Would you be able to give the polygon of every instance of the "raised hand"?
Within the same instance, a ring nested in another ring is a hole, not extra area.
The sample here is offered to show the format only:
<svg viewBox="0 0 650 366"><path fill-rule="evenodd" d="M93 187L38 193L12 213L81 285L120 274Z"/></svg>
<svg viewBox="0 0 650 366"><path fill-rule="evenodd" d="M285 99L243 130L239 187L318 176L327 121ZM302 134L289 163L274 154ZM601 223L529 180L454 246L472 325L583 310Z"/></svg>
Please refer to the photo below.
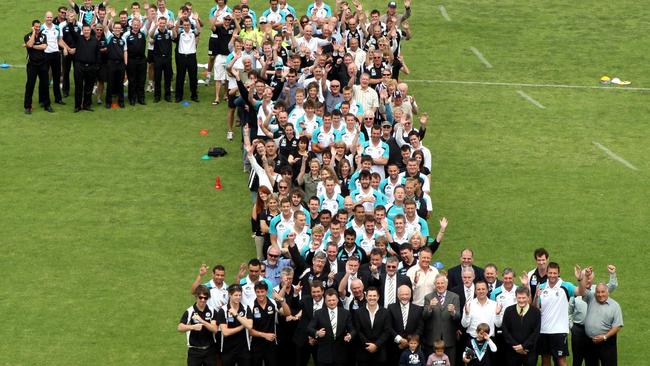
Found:
<svg viewBox="0 0 650 366"><path fill-rule="evenodd" d="M467 302L465 305L464 312L465 310L465 314L469 315L470 311L470 302Z"/></svg>
<svg viewBox="0 0 650 366"><path fill-rule="evenodd" d="M607 269L610 274L615 274L616 272L616 266L611 264L607 266Z"/></svg>
<svg viewBox="0 0 650 366"><path fill-rule="evenodd" d="M448 223L448 219L447 221L446 217L443 217L439 222L441 231L445 231L447 227Z"/></svg>
<svg viewBox="0 0 650 366"><path fill-rule="evenodd" d="M208 268L207 264L202 264L199 270L199 275L202 276L203 276L208 273Z"/></svg>

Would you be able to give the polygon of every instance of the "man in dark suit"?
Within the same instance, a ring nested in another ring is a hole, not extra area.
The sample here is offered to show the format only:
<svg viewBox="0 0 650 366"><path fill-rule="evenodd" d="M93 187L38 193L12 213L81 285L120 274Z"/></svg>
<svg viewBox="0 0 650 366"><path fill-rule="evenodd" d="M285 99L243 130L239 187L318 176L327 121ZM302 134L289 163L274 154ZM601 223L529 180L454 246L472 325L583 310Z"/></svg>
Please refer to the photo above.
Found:
<svg viewBox="0 0 650 366"><path fill-rule="evenodd" d="M307 328L313 317L315 311L320 310L324 305L324 289L321 281L316 280L311 283L310 290L311 297L305 296L300 302L300 306L301 310L296 329L293 336L293 341L296 346L296 354L297 366L305 366L308 364L310 357L314 359L314 364L317 364L316 345L315 339L308 334Z"/></svg>
<svg viewBox="0 0 650 366"><path fill-rule="evenodd" d="M458 285L450 289L450 291L457 294L459 298L460 309L464 309L466 303L472 300L475 296L475 273L473 267L469 266L467 267L463 267L461 276L462 282ZM461 324L461 319L457 319L457 338L461 347L456 348L456 353L454 357L459 360L462 360L463 347L468 341L468 336L465 329Z"/></svg>
<svg viewBox="0 0 650 366"><path fill-rule="evenodd" d="M423 331L423 323L422 321L423 307L410 303L412 293L411 288L403 284L398 290L398 296L399 302L389 305L388 309L390 316L390 330L391 338L389 339L390 345L387 349L389 365L397 365L402 351L408 347L407 337L410 335L417 335L422 337Z"/></svg>
<svg viewBox="0 0 650 366"><path fill-rule="evenodd" d="M530 305L530 293L527 287L520 287L515 290L517 303L505 309L502 325L503 336L507 345L506 349L507 355L506 359L508 366L535 366L537 362L536 344L540 333L541 321L541 312L535 307Z"/></svg>
<svg viewBox="0 0 650 366"><path fill-rule="evenodd" d="M379 302L380 306L387 308L390 304L398 302L397 289L403 285L405 285L412 289L412 284L410 278L397 272L399 261L398 257L389 257L385 265L386 272L382 274L377 273L370 278L369 285L378 288L380 296Z"/></svg>
<svg viewBox="0 0 650 366"><path fill-rule="evenodd" d="M424 323L424 330L423 349L426 356L434 352L434 342L442 339L445 343L445 353L449 358L452 365L456 365L456 336L457 324L461 317L461 309L459 297L456 293L447 290L448 280L444 274L438 274L435 279L435 291L425 296L423 313Z"/></svg>
<svg viewBox="0 0 650 366"><path fill-rule="evenodd" d="M367 287L369 281L368 276L362 275L359 271L360 263L359 258L355 255L354 255L347 259L345 272L338 272L334 278L334 287L338 289L340 298L348 298L351 294L351 284L354 279L360 279L364 285L364 287Z"/></svg>
<svg viewBox="0 0 650 366"><path fill-rule="evenodd" d="M390 341L390 316L387 310L378 305L379 295L378 289L374 287L369 287L366 294L367 302L366 306L360 308L353 313L354 324L357 331L358 346L356 352L356 359L359 366L382 366L386 364L386 343Z"/></svg>
<svg viewBox="0 0 650 366"><path fill-rule="evenodd" d="M492 291L502 285L502 281L497 278L497 269L496 264L490 263L485 266L484 271L484 279L487 284L488 288L488 297L490 297Z"/></svg>
<svg viewBox="0 0 650 366"><path fill-rule="evenodd" d="M332 289L328 289L325 293L325 307L315 312L313 317L308 326L308 334L317 340L317 366L345 366L347 359L347 352L340 352L352 339L356 333L354 329L350 312L338 306L338 295L336 290Z"/></svg>
<svg viewBox="0 0 650 366"><path fill-rule="evenodd" d="M370 261L360 266L359 271L361 274L367 278L374 274L373 273L377 272L381 274L385 273L385 266L383 263L383 254L379 248L373 248L370 253Z"/></svg>
<svg viewBox="0 0 650 366"><path fill-rule="evenodd" d="M302 296L309 296L310 284L313 280L317 280L321 281L325 288L333 286L333 276L329 276L329 272L325 265L326 257L325 253L319 251L314 255L312 265L308 266L295 244L294 240L290 240L288 250L291 258L295 265L294 285L300 283L302 286ZM292 239L293 234L289 234L289 238Z"/></svg>
<svg viewBox="0 0 650 366"><path fill-rule="evenodd" d="M461 250L461 255L460 257L461 263L458 265L449 269L447 276L449 281L449 288L452 289L462 283L461 274L462 268L466 268L470 267L474 269L475 277L474 281L484 280L484 273L483 269L473 264L473 251L468 248Z"/></svg>

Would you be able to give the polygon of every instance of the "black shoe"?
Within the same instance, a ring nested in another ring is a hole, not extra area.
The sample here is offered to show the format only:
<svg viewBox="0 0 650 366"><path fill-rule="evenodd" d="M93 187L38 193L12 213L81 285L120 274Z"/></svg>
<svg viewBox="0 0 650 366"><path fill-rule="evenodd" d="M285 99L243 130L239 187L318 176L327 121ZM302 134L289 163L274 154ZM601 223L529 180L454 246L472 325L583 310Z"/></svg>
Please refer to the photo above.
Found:
<svg viewBox="0 0 650 366"><path fill-rule="evenodd" d="M32 108L25 108L24 111L25 114L30 115L32 114Z"/></svg>
<svg viewBox="0 0 650 366"><path fill-rule="evenodd" d="M118 104L120 108L125 108L125 103L123 102L119 102Z"/></svg>
<svg viewBox="0 0 650 366"><path fill-rule="evenodd" d="M84 106L86 107L83 107L83 111L84 110L92 112L94 111L92 107L88 106Z"/></svg>
<svg viewBox="0 0 650 366"><path fill-rule="evenodd" d="M106 109L111 109L112 106L111 103L106 103L105 105Z"/></svg>
<svg viewBox="0 0 650 366"><path fill-rule="evenodd" d="M164 98L166 102L172 102L172 100L171 96L167 96Z"/></svg>
<svg viewBox="0 0 650 366"><path fill-rule="evenodd" d="M191 99L193 102L198 103L199 101L198 97L194 96L196 97L192 97Z"/></svg>
<svg viewBox="0 0 650 366"><path fill-rule="evenodd" d="M67 104L62 100L57 100L59 101L55 101L56 104L65 105Z"/></svg>
<svg viewBox="0 0 650 366"><path fill-rule="evenodd" d="M146 103L144 99L142 99L138 101L138 104L142 105L146 105Z"/></svg>
<svg viewBox="0 0 650 366"><path fill-rule="evenodd" d="M153 103L154 101L154 103L158 103L162 100L161 99L160 97L154 97Z"/></svg>
<svg viewBox="0 0 650 366"><path fill-rule="evenodd" d="M53 108L50 106L48 106L44 108L47 112L52 113L54 112Z"/></svg>
<svg viewBox="0 0 650 366"><path fill-rule="evenodd" d="M81 111L81 108L77 107L74 108L74 113L77 113Z"/></svg>

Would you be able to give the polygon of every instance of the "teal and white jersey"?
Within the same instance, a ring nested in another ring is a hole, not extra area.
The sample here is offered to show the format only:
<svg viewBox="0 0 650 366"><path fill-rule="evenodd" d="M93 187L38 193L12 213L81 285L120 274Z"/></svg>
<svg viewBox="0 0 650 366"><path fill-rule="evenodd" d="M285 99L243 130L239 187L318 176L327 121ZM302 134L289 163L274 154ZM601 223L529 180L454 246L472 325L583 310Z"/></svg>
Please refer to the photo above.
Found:
<svg viewBox="0 0 650 366"><path fill-rule="evenodd" d="M375 247L375 239L381 236L376 232L371 233L373 234L368 234L364 228L361 234L356 236L356 244L360 247L365 251L367 255L370 255L370 251Z"/></svg>
<svg viewBox="0 0 650 366"><path fill-rule="evenodd" d="M576 286L571 283L563 281L560 277L554 287L550 287L548 281L538 286L540 293L538 298L541 314L541 334L565 334L569 332L569 320L568 316L569 308L569 300L575 296Z"/></svg>
<svg viewBox="0 0 650 366"><path fill-rule="evenodd" d="M47 25L43 23L40 29L41 33L45 35L47 42L47 46L44 52L47 54L59 52L58 41L62 38L62 33L58 25L52 23L51 27L47 27Z"/></svg>
<svg viewBox="0 0 650 366"><path fill-rule="evenodd" d="M324 182L322 181L317 182L316 195L317 197L324 196L326 195L326 191ZM334 193L336 194L340 194L341 192L340 185L336 182L334 189Z"/></svg>
<svg viewBox="0 0 650 366"><path fill-rule="evenodd" d="M346 228L351 228L355 231L357 238L361 235L363 231L365 231L364 223L363 222L359 225L358 226L354 220L350 220L346 226Z"/></svg>
<svg viewBox="0 0 650 366"><path fill-rule="evenodd" d="M316 7L315 3L311 3L307 8L306 14L309 18L313 16L319 19L321 19L328 18L332 16L332 11L330 6L324 3L319 7Z"/></svg>
<svg viewBox="0 0 650 366"><path fill-rule="evenodd" d="M293 18L298 18L297 15L295 8L287 3L283 6L279 4L278 5L278 6L280 10L284 15L285 19L287 14L291 14L295 17Z"/></svg>
<svg viewBox="0 0 650 366"><path fill-rule="evenodd" d="M391 203L386 206L386 214L387 218L391 223L397 215L400 214L404 215L404 207L401 205L396 205L393 203Z"/></svg>
<svg viewBox="0 0 650 366"><path fill-rule="evenodd" d="M405 184L405 179L398 176L396 181L392 181L388 176L380 182L379 189L386 197L386 202L391 205L394 201L394 195L393 197L395 187Z"/></svg>
<svg viewBox="0 0 650 366"><path fill-rule="evenodd" d="M311 142L313 146L315 144L321 144L322 148L327 148L337 140L335 132L331 127L329 131L327 131L322 127L317 127L312 134Z"/></svg>
<svg viewBox="0 0 650 366"><path fill-rule="evenodd" d="M320 203L320 209L321 211L326 209L330 211L333 215L340 209L344 207L344 198L340 194L335 191L332 197L328 197L327 194L321 195L318 196Z"/></svg>
<svg viewBox="0 0 650 366"><path fill-rule="evenodd" d="M359 116L363 116L364 112L362 105L358 102L353 99L349 101L350 106L349 111L349 112L358 117ZM335 109L339 109L340 111L341 103L337 103L339 104L336 104Z"/></svg>
<svg viewBox="0 0 650 366"><path fill-rule="evenodd" d="M294 242L300 253L306 248L309 248L309 244L311 240L311 231L307 224L303 227L302 231L298 232L293 224L292 226L284 230L279 239L278 243L282 243L288 236L289 234L294 233L295 237Z"/></svg>
<svg viewBox="0 0 650 366"><path fill-rule="evenodd" d="M365 198L374 197L374 202L364 202L363 206L366 212L373 212L375 207L386 204L383 200L383 196L378 192L372 188L370 188L365 192L361 189L355 190L350 193L350 195L355 203L360 201Z"/></svg>
<svg viewBox="0 0 650 366"><path fill-rule="evenodd" d="M278 7L277 11L273 11L270 7L263 12L262 16L266 18L269 23L273 22L274 23L279 23L283 24L285 23L285 19L286 13L284 12Z"/></svg>
<svg viewBox="0 0 650 366"><path fill-rule="evenodd" d="M320 117L315 114L310 118L305 114L297 121L298 126L296 127L297 134L302 134L304 130L304 133L309 136L312 136L315 130L322 125L322 121L321 117Z"/></svg>
<svg viewBox="0 0 650 366"><path fill-rule="evenodd" d="M338 140L343 141L348 149L349 151L351 148L353 143L356 136L359 135L359 137L357 143L361 145L365 142L365 138L363 134L361 134L356 130L349 131L345 127L339 132L338 136Z"/></svg>
<svg viewBox="0 0 650 366"><path fill-rule="evenodd" d="M427 237L429 236L429 231L427 221L422 218L416 215L413 221L409 221L409 219L405 218L406 231L410 237L414 232L419 232L422 236Z"/></svg>
<svg viewBox="0 0 650 366"><path fill-rule="evenodd" d="M331 233L329 229L325 234L324 236L323 243L324 243L328 244L331 241L335 244L340 248L344 243L345 241L344 236L345 235L341 234L339 239L337 240L333 240L335 239L331 237Z"/></svg>
<svg viewBox="0 0 650 366"><path fill-rule="evenodd" d="M209 16L209 18L216 18L218 22L223 22L223 18L228 14L232 14L232 9L228 6L227 5L222 8L219 8L217 4L210 9Z"/></svg>
<svg viewBox="0 0 650 366"><path fill-rule="evenodd" d="M370 140L365 141L361 144L362 148L362 154L372 157L373 159L384 158L389 159L389 146L385 142L381 141L377 144L375 144ZM373 165L371 169L373 173L374 172L378 173L382 178L385 176L384 165Z"/></svg>
<svg viewBox="0 0 650 366"><path fill-rule="evenodd" d="M409 237L408 233L404 232L400 235L401 234L396 233L394 227L391 227L390 230L393 241L393 242L399 244L397 245L401 245L408 242L409 241Z"/></svg>
<svg viewBox="0 0 650 366"><path fill-rule="evenodd" d="M501 285L492 291L490 295L490 299L496 302L502 306L502 310L512 305L516 304L516 296L515 292L518 286L513 285L510 291L506 290L503 285Z"/></svg>
<svg viewBox="0 0 650 366"><path fill-rule="evenodd" d="M288 123L292 124L294 127L294 131L298 131L299 123L298 121L305 115L305 111L302 106L296 104L288 116Z"/></svg>
<svg viewBox="0 0 650 366"><path fill-rule="evenodd" d="M288 218L284 218L282 214L279 214L272 218L269 224L269 234L277 236L282 233L288 228L294 225L293 215L291 214Z"/></svg>
<svg viewBox="0 0 650 366"><path fill-rule="evenodd" d="M168 20L175 21L175 17L173 12L171 10L167 9L161 12L158 8L157 11L156 19L165 18Z"/></svg>

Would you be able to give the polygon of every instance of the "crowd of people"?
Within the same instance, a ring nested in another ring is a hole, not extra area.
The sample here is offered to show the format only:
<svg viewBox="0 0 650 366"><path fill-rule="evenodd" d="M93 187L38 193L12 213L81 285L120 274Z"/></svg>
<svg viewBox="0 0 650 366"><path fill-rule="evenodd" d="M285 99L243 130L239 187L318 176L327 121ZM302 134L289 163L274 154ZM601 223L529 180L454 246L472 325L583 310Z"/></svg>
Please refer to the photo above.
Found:
<svg viewBox="0 0 650 366"><path fill-rule="evenodd" d="M301 12L283 0L270 0L258 14L246 0L235 5L217 0L204 21L189 1L180 8L177 18L162 0L153 5L132 3L129 10L117 12L105 3L95 5L89 0L78 6L71 0L69 6L59 7L57 16L46 12L44 22L35 19L24 43L28 54L25 112L32 113L32 92L39 78L39 103L50 113L49 80L53 81L54 103L63 104L70 91L69 71L74 70L75 112L92 109L94 89L98 103L111 107L115 96L120 107L124 107L124 77L126 72L129 104L145 104L146 89L154 92L153 102L171 101L172 58L176 66L175 101L182 101L186 74L189 79L191 100L198 101L197 45L202 29L208 27L208 82L214 82L214 105L227 100L227 139L233 140L236 130L241 133L244 170L249 173L248 187L252 194L251 227L257 256L241 266L231 285L227 285L224 265L213 266L211 281L201 283L210 269L204 264L190 289L197 301L183 313L177 329L187 334L188 365L257 366L283 364L305 366L311 361L320 366L375 365L535 365L541 356L543 365L567 365L570 332L573 365L616 365L616 334L623 325L620 306L608 295L617 287L616 268L609 265L609 283L596 283L593 268L575 268L577 286L561 279L559 266L544 248L535 250L536 269L517 275L511 267L499 272L492 262L478 268L471 249L461 251L460 264L442 272L441 263L431 261L443 241L449 221L444 217L434 220L431 193L432 153L424 144L428 120L400 75L410 73L401 51L412 35L408 20L411 14L410 0L404 0L402 14L393 0L384 9L367 11L359 1L338 1L333 6L316 0ZM440 224L437 232L429 230L429 219Z"/></svg>

